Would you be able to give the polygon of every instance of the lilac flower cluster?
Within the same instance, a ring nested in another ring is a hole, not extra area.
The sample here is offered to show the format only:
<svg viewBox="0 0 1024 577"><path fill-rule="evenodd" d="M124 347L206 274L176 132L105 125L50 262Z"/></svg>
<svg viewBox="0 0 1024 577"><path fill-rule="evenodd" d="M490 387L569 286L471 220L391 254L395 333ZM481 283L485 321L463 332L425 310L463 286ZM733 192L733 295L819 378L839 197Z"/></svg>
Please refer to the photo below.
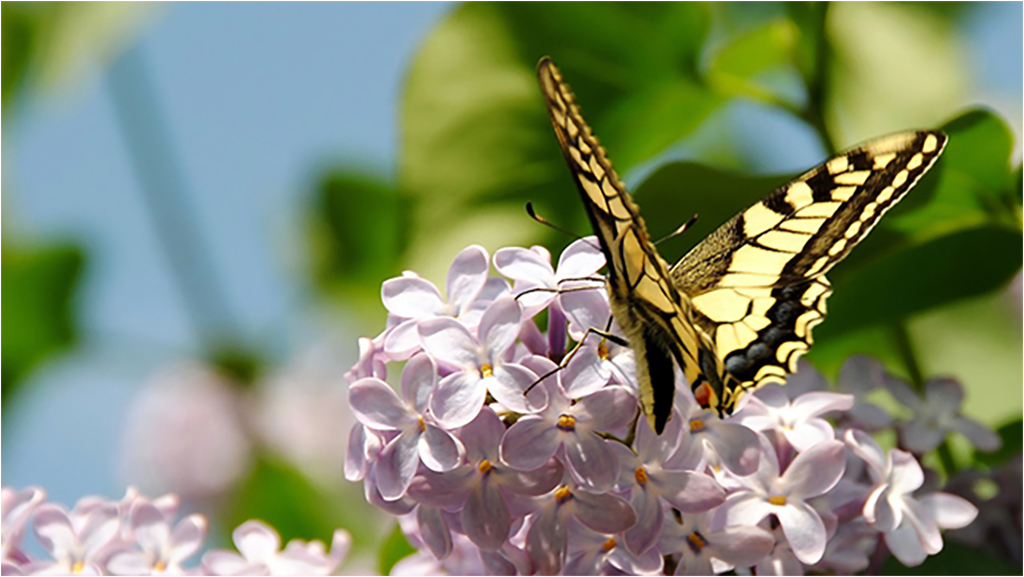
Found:
<svg viewBox="0 0 1024 577"><path fill-rule="evenodd" d="M84 497L70 511L61 505L46 502L44 490L32 487L19 491L4 487L2 491L2 575L61 574L110 575L202 574L211 575L331 575L344 559L350 544L349 534L342 530L335 531L330 551L319 541L290 541L282 551L279 534L263 522L250 519L234 530L233 539L238 551L214 550L206 552L197 566L187 567L183 564L201 550L207 531L207 521L202 515L193 514L176 521L179 504L178 497L170 494L151 500L130 487L121 501L110 501L100 497ZM22 542L29 523L38 546L49 555L49 559L32 559Z"/></svg>
<svg viewBox="0 0 1024 577"><path fill-rule="evenodd" d="M924 474L916 453L897 448L885 451L867 432L894 426L889 415L863 398L870 389L891 384L877 363L857 356L846 363L837 393L806 364L786 387L763 387L734 415L724 419L701 407L685 385L677 388L675 412L662 435L656 435L639 412L632 351L585 332L591 327L604 328L611 316L600 270L605 261L592 237L569 245L554 268L544 248L502 248L492 262L503 278L490 276L489 253L475 245L460 252L449 270L445 296L435 285L411 272L385 282L381 294L389 313L387 329L374 339L360 339L360 359L347 375L351 406L358 420L350 436L345 472L348 479L363 482L367 501L396 516L416 552L393 569L401 574L707 574L754 569L757 574L850 573L863 570L887 548L903 563L913 566L943 548L939 529L966 527L978 512L966 499L934 490L922 493ZM911 450L934 448L935 433L925 423L938 423L940 440L948 430L958 430L988 449L992 433L959 415L945 384L929 385L927 398L908 400L923 418L898 425ZM402 363L397 392L386 382L393 364Z"/></svg>

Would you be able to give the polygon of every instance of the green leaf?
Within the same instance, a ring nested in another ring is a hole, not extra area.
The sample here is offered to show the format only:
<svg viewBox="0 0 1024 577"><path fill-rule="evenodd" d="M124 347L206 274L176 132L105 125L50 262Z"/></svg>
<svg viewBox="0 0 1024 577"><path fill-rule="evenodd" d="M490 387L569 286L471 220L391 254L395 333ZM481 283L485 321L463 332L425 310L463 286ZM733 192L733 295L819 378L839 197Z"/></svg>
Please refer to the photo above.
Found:
<svg viewBox="0 0 1024 577"><path fill-rule="evenodd" d="M708 82L725 96L744 95L771 103L784 99L782 94L777 94L770 83L765 82L766 74L789 68L795 70L795 52L800 33L793 21L785 18L776 18L738 35L716 52L711 61L708 70Z"/></svg>
<svg viewBox="0 0 1024 577"><path fill-rule="evenodd" d="M406 538L399 525L396 522L392 530L385 539L380 548L378 554L378 569L381 575L388 575L396 563L402 559L416 552L416 549L411 546Z"/></svg>
<svg viewBox="0 0 1024 577"><path fill-rule="evenodd" d="M75 300L84 262L84 255L79 247L69 244L56 244L31 248L17 246L9 239L2 249L2 305L7 314L3 327L2 362L2 391L3 405L7 406L19 386L32 370L49 358L70 348L76 340L78 334L74 310Z"/></svg>
<svg viewBox="0 0 1024 577"><path fill-rule="evenodd" d="M338 493L328 492L315 485L293 467L274 457L264 454L258 457L250 474L232 495L224 521L220 525L223 532L221 538L224 543L231 543L230 532L248 519L259 519L270 525L281 535L283 544L294 538L306 540L317 539L329 546L335 529L346 528L351 533L354 550L365 550L376 545L378 520L377 512L363 498L361 488L346 483Z"/></svg>
<svg viewBox="0 0 1024 577"><path fill-rule="evenodd" d="M687 136L723 99L697 80L697 58L710 24L707 6L690 3L667 4L623 3L535 5L531 4L469 3L458 6L427 38L410 69L403 95L401 117L400 183L421 201L414 223L416 234L412 259L418 270L433 259L450 259L459 247L489 239L475 236L482 231L500 232L503 245L547 234L539 227L531 227L521 211L526 200L535 202L540 213L568 228L584 224L583 215L545 112L534 69L540 57L550 54L574 89L586 115L621 172L627 170Z"/></svg>
<svg viewBox="0 0 1024 577"><path fill-rule="evenodd" d="M380 312L379 285L383 279L400 274L402 259L409 242L409 221L412 209L410 197L401 190L374 177L353 170L339 169L326 172L320 177L308 218L312 270L317 286L328 293L340 292L348 300L353 301L353 309L375 313Z"/></svg>

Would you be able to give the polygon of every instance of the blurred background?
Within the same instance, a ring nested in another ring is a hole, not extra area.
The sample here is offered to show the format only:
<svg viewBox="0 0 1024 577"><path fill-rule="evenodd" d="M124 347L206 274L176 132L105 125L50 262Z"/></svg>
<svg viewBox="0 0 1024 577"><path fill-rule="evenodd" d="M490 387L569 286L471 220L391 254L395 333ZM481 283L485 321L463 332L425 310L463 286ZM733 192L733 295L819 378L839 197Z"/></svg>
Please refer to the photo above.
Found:
<svg viewBox="0 0 1024 577"><path fill-rule="evenodd" d="M351 419L343 374L358 357L357 336L376 336L385 326L379 284L409 268L440 284L453 255L470 243L488 248L543 243L555 252L569 242L527 218L525 200L561 226L586 233L586 222L549 126L532 69L541 55L553 56L639 203L656 238L699 211L696 229L661 246L671 261L734 213L829 154L869 138L909 128L944 127L952 138L941 163L831 277L836 289L809 360L830 376L850 353L871 353L914 383L935 375L955 375L968 391L963 412L997 429L1006 443L999 456L978 456L954 442L937 459L959 466L997 467L1020 452L1022 399L1021 262L1022 7L1021 3L788 5L783 3L622 5L391 3L233 4L2 4L3 232L2 461L4 486L43 485L53 500L70 504L89 493L116 497L131 483L153 496L170 490L184 496L186 510L211 515L215 546L243 519L263 517L287 537L328 539L336 526L352 529L356 550L345 571L386 571L408 548L393 522L374 512L341 473Z"/></svg>

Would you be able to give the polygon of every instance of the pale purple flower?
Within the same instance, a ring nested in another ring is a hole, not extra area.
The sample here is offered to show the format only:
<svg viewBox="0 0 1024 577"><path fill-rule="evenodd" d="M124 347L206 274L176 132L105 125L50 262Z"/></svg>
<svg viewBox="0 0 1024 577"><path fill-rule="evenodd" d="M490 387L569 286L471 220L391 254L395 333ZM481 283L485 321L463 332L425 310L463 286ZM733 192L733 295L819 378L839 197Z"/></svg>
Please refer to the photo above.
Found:
<svg viewBox="0 0 1024 577"><path fill-rule="evenodd" d="M870 436L860 431L851 430L846 433L845 439L850 449L867 463L875 486L864 505L864 518L874 527L885 534L886 543L893 554L905 565L912 566L920 564L928 555L938 553L943 547L940 528L952 529L964 527L971 523L977 515L977 509L965 499L948 493L937 492L915 498L912 494L924 484L924 472L912 454L896 449L886 454Z"/></svg>
<svg viewBox="0 0 1024 577"><path fill-rule="evenodd" d="M815 564L823 555L826 543L826 530L821 515L806 501L831 490L842 476L845 464L844 445L838 441L823 441L796 456L781 475L775 451L767 441L763 441L759 468L754 474L736 479L743 487L730 495L722 506L716 510L716 522L722 522L726 525L755 525L770 514L776 516L796 557L803 563Z"/></svg>
<svg viewBox="0 0 1024 577"><path fill-rule="evenodd" d="M682 437L677 455L674 459L683 459L689 462L694 460L693 453L702 454L706 451L711 451L725 468L736 475L747 475L757 470L759 461L760 443L757 433L740 424L724 421L712 410L703 409L697 402L688 386L676 387L675 403L679 418L682 422Z"/></svg>
<svg viewBox="0 0 1024 577"><path fill-rule="evenodd" d="M516 573L513 565L511 572L507 567L501 573L490 571L483 558L482 552L465 535L455 534L453 540L450 552L440 559L427 549L422 549L413 554L402 559L392 568L391 575L402 576L470 575L504 574L508 575Z"/></svg>
<svg viewBox="0 0 1024 577"><path fill-rule="evenodd" d="M252 462L251 444L243 418L244 404L238 386L208 366L197 364L184 364L169 367L156 374L132 403L124 433L125 445L124 458L127 472L147 492L157 493L174 492L188 499L209 498L229 489L247 472Z"/></svg>
<svg viewBox="0 0 1024 577"><path fill-rule="evenodd" d="M1002 441L990 428L974 420L961 415L960 411L964 396L963 388L958 381L946 378L931 379L925 383L925 390L923 399L904 382L890 375L886 381L887 388L898 401L914 411L913 419L901 426L902 445L911 452L920 454L935 449L950 432L958 432L965 436L974 446L983 451L994 451L1000 447Z"/></svg>
<svg viewBox="0 0 1024 577"><path fill-rule="evenodd" d="M729 526L711 529L712 512L681 516L681 522L673 517L666 517L656 550L664 554L679 554L675 575L710 575L727 571L735 567L745 567L753 565L766 556L772 549L774 539L770 533L756 526Z"/></svg>
<svg viewBox="0 0 1024 577"><path fill-rule="evenodd" d="M537 572L543 574L554 574L562 568L566 556L572 519L576 520L585 527L599 533L614 534L626 530L636 522L636 516L629 504L621 498L610 493L600 494L581 488L572 489L566 485L562 485L549 496L540 499L539 509L533 516L526 540L526 550L535 564Z"/></svg>
<svg viewBox="0 0 1024 577"><path fill-rule="evenodd" d="M0 523L0 557L6 564L19 565L26 563L28 559L20 548L25 526L35 509L44 501L46 496L45 491L37 487L29 487L20 491L15 490L9 487L3 487L0 503L2 510L2 523Z"/></svg>
<svg viewBox="0 0 1024 577"><path fill-rule="evenodd" d="M606 289L602 288L595 290L585 290L562 293L559 299L569 323L568 330L571 337L579 342L588 328L606 329L611 315ZM614 382L627 386L636 394L637 386L635 378L636 372L636 363L631 349L611 342L595 334L591 334L586 340L577 356L590 348L601 362L601 372L610 374ZM612 334L623 334L614 321L609 329Z"/></svg>
<svg viewBox="0 0 1024 577"><path fill-rule="evenodd" d="M862 516L837 525L836 532L829 540L823 557L815 567L824 571L839 575L853 575L866 569L870 563L870 556L875 548L880 535L877 531L869 526Z"/></svg>
<svg viewBox="0 0 1024 577"><path fill-rule="evenodd" d="M402 320L390 329L384 339L384 349L393 360L405 360L421 348L416 326L420 321L440 317L454 317L471 326L475 326L481 310L472 306L488 281L489 259L486 250L476 245L471 245L458 254L448 271L446 289L448 300L444 300L434 284L411 273L384 282L382 288L382 300L389 313Z"/></svg>
<svg viewBox="0 0 1024 577"><path fill-rule="evenodd" d="M618 468L615 456L607 441L597 433L622 427L630 421L637 411L635 398L623 387L611 386L596 391L574 402L557 386L550 386L549 404L540 414L523 416L509 428L502 439L501 454L504 461L514 468L527 471L537 469L557 454L564 455L564 460L578 482L598 491L607 491L616 480Z"/></svg>
<svg viewBox="0 0 1024 577"><path fill-rule="evenodd" d="M119 575L181 574L185 572L181 564L199 550L206 535L207 523L203 516L196 514L184 518L173 527L166 516L157 506L145 499L137 499L132 507L129 516L129 525L134 547L114 552L107 564L107 568L112 574Z"/></svg>
<svg viewBox="0 0 1024 577"><path fill-rule="evenodd" d="M755 573L759 576L801 576L805 574L804 567L793 550L792 546L784 532L777 529L773 531L774 541L770 553L760 560L755 566Z"/></svg>
<svg viewBox="0 0 1024 577"><path fill-rule="evenodd" d="M377 431L396 431L397 435L384 446L376 461L378 487L385 500L395 500L404 495L420 462L435 471L448 471L459 465L464 451L460 442L448 432L434 424L428 410L431 395L435 387L437 375L434 363L426 354L418 354L407 362L402 374L402 399L388 385L379 379L367 378L352 384L349 389L350 402L355 415L363 425Z"/></svg>
<svg viewBox="0 0 1024 577"><path fill-rule="evenodd" d="M344 375L346 382L351 383L363 378L372 377L378 378L383 380L387 378L386 364L387 356L384 351L381 338L375 339L360 337L358 340L359 358L356 364Z"/></svg>
<svg viewBox="0 0 1024 577"><path fill-rule="evenodd" d="M885 380L885 370L882 364L876 359L862 355L853 355L846 360L841 367L837 383L837 389L841 392L854 395L855 401L853 406L844 415L859 428L869 432L878 431L889 428L892 423L892 416L886 411L877 405L867 401L867 397L875 390L884 386Z"/></svg>
<svg viewBox="0 0 1024 577"><path fill-rule="evenodd" d="M550 253L543 247L535 246L530 249L516 247L499 249L494 256L495 268L502 274L514 280L515 284L513 290L524 309L524 315L529 318L551 305L558 297L558 289L575 286L580 283L564 283L568 280L592 277L605 263L605 258L599 247L596 237L591 236L577 240L567 247L560 255L557 270L552 269ZM604 290L603 282L598 289Z"/></svg>
<svg viewBox="0 0 1024 577"><path fill-rule="evenodd" d="M769 384L755 391L747 404L735 414L735 420L754 430L764 432L772 432L784 438L798 451L803 451L823 441L834 439L833 426L819 416L834 411L846 411L854 405L854 396L822 391L813 391L799 394L788 386L784 387L774 384Z"/></svg>
<svg viewBox="0 0 1024 577"><path fill-rule="evenodd" d="M513 522L513 516L508 503L510 495L538 496L550 492L563 477L563 467L556 459L550 459L533 471L518 471L509 467L499 457L499 445L506 428L491 408L485 407L475 420L457 432L465 445L468 464L444 474L421 473L414 481L409 494L419 502L452 510L461 510L459 518L463 532L483 551L496 551L507 542Z"/></svg>
<svg viewBox="0 0 1024 577"><path fill-rule="evenodd" d="M649 575L660 574L663 567L663 557L653 548L640 555L636 555L623 545L623 538L622 534L612 535L594 532L581 525L572 529L572 538L568 546L567 561L562 571L563 575L604 575L608 574ZM574 525L579 522L571 521Z"/></svg>
<svg viewBox="0 0 1024 577"><path fill-rule="evenodd" d="M718 506L725 500L725 491L712 477L694 470L684 470L681 460L670 464L670 459L677 449L680 436L681 419L676 415L667 424L661 435L656 435L646 419L638 419L634 452L620 443L611 444L619 462L618 489L630 490L631 504L638 517L637 523L625 532L625 543L633 553L643 554L656 544L665 521L665 507L669 506L685 513L703 512Z"/></svg>
<svg viewBox="0 0 1024 577"><path fill-rule="evenodd" d="M381 440L378 435L357 422L353 427L348 436L348 445L345 455L344 474L346 479L353 482L363 480L369 472L383 447Z"/></svg>
<svg viewBox="0 0 1024 577"><path fill-rule="evenodd" d="M237 527L232 534L238 553L225 550L208 551L202 558L202 572L213 575L328 575L333 573L341 563L348 551L351 540L346 531L338 530L334 532L330 553L326 551L323 543L316 541L304 542L292 539L282 552L280 538L276 531L260 521L250 520Z"/></svg>
<svg viewBox="0 0 1024 577"><path fill-rule="evenodd" d="M39 506L33 517L33 528L37 540L44 550L53 558L49 561L33 561L25 567L25 573L50 574L80 574L95 575L102 574L106 547L118 536L120 523L118 507L113 503L88 507L88 512L79 511L77 506L70 513L59 505L45 504Z"/></svg>
<svg viewBox="0 0 1024 577"><path fill-rule="evenodd" d="M523 394L538 377L533 372L517 364L506 362L506 355L515 343L522 320L522 313L519 305L510 296L502 296L487 307L480 320L477 337L455 319L440 317L419 322L419 330L424 349L436 360L442 370L455 370L440 381L431 396L430 409L437 421L448 430L462 426L474 419L483 405L488 393L507 409L521 413L536 412L547 404L545 387L535 387L528 396Z"/></svg>

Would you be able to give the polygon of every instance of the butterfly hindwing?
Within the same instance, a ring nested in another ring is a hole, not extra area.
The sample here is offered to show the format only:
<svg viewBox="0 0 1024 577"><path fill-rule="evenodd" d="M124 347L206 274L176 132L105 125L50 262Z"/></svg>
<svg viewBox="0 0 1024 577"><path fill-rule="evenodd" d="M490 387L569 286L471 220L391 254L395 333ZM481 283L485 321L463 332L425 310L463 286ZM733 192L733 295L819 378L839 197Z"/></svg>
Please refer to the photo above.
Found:
<svg viewBox="0 0 1024 577"><path fill-rule="evenodd" d="M711 337L731 384L720 399L711 399L712 406L729 413L743 392L772 381L779 382L796 369L796 361L812 344L811 329L825 317L825 300L832 291L824 274L851 251L932 165L945 146L946 136L939 132L925 131L903 133L878 139L840 155L783 186L721 226L672 267L674 284L693 301L694 321Z"/></svg>

